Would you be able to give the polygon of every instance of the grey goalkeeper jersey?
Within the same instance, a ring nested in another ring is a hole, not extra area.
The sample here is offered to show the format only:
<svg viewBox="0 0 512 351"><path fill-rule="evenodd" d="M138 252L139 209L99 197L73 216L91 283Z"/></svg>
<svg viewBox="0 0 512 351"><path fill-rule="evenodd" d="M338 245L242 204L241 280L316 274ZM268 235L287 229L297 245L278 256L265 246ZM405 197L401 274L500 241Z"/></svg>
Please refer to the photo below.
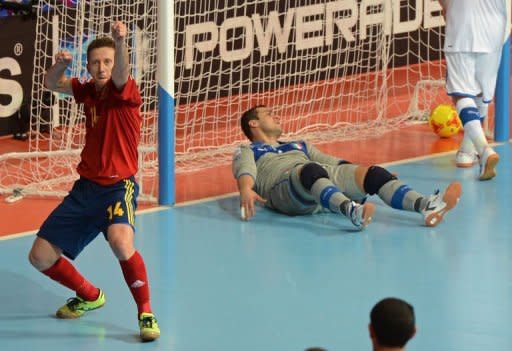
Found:
<svg viewBox="0 0 512 351"><path fill-rule="evenodd" d="M269 198L271 189L282 179L283 174L289 171L295 167L313 161L325 166L335 166L345 162L322 152L309 143L304 141L293 141L291 142L279 142L275 145L271 145L258 142L240 145L235 152L232 163L234 176L237 179L243 175L249 175L255 180L255 191L264 198Z"/></svg>

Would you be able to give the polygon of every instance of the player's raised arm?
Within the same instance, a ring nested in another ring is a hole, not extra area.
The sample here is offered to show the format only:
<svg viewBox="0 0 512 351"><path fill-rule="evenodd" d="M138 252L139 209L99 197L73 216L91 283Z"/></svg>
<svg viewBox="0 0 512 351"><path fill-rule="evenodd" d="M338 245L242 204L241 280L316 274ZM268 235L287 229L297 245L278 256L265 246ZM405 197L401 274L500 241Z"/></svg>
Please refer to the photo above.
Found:
<svg viewBox="0 0 512 351"><path fill-rule="evenodd" d="M112 80L114 84L118 89L122 89L126 83L129 77L130 71L130 67L128 51L125 41L127 34L127 27L123 22L117 21L112 26L112 37L115 43L115 54L114 65L112 71Z"/></svg>
<svg viewBox="0 0 512 351"><path fill-rule="evenodd" d="M64 73L67 67L71 64L72 60L72 56L69 52L65 51L61 51L56 54L55 58L55 62L48 70L45 75L44 80L44 84L46 88L53 91L70 95L73 95L71 80L68 76L67 78Z"/></svg>

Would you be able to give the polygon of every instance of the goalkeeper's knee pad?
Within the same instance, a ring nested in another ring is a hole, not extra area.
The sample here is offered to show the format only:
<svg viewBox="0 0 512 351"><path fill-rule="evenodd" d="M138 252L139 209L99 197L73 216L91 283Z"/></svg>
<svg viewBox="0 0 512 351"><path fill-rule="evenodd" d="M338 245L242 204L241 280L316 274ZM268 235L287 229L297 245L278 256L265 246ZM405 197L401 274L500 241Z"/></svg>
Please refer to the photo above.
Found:
<svg viewBox="0 0 512 351"><path fill-rule="evenodd" d="M321 165L311 162L304 165L301 170L300 175L300 181L303 187L308 190L311 190L312 185L320 178L328 178L328 173Z"/></svg>
<svg viewBox="0 0 512 351"><path fill-rule="evenodd" d="M368 170L364 179L364 189L368 194L373 195L377 193L383 185L389 182L389 181L398 179L387 170L379 166L369 166Z"/></svg>

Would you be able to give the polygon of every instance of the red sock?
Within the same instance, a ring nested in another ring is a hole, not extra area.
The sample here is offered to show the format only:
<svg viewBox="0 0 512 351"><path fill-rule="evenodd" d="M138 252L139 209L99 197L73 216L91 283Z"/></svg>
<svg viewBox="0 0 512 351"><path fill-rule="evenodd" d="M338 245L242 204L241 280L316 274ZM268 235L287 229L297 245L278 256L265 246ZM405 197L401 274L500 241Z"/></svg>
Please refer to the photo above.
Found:
<svg viewBox="0 0 512 351"><path fill-rule="evenodd" d="M120 261L121 268L126 282L129 287L132 294L137 305L139 315L144 312L151 312L149 292L149 285L147 278L146 268L142 256L136 251L127 261Z"/></svg>
<svg viewBox="0 0 512 351"><path fill-rule="evenodd" d="M75 294L85 300L92 301L96 300L99 295L99 290L81 275L69 261L61 257L56 261L54 265L41 272L44 274L77 293Z"/></svg>

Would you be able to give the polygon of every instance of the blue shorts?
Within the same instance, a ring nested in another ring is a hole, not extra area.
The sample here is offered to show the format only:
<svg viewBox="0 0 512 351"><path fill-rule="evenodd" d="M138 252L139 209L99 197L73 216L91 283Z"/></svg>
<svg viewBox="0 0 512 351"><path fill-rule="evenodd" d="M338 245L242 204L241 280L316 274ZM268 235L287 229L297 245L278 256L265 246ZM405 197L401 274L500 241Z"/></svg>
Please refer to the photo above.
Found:
<svg viewBox="0 0 512 351"><path fill-rule="evenodd" d="M50 215L42 225L37 235L45 239L62 250L65 255L71 259L75 259L86 246L102 231L106 237L107 229L111 224L122 223L129 224L134 230L135 212L137 205L136 199L138 194L139 188L133 177L111 185L103 186L82 177L75 182L72 189L62 202Z"/></svg>

